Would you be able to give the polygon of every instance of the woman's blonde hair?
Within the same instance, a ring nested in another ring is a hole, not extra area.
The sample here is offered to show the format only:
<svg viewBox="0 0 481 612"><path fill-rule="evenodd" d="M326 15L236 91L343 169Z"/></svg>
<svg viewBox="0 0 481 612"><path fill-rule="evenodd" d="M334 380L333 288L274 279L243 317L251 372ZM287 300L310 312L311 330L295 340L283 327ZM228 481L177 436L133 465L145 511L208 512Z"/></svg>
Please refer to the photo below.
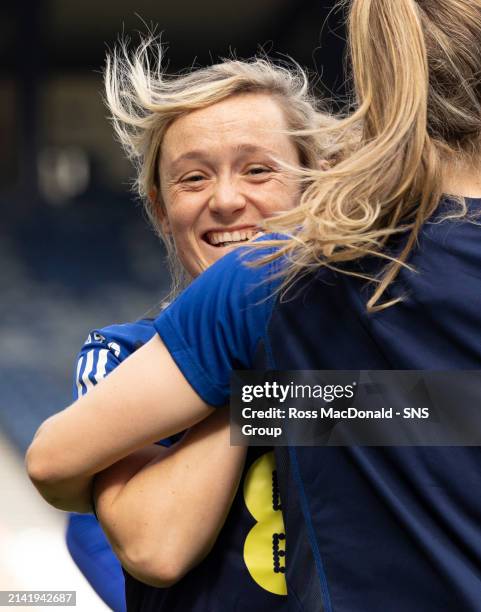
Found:
<svg viewBox="0 0 481 612"><path fill-rule="evenodd" d="M166 245L173 282L173 294L186 284L186 274L178 260L172 238L162 232L161 218L166 212L160 196L159 159L164 134L174 120L192 111L210 106L231 96L248 93L264 93L274 97L279 103L285 115L287 127L298 150L301 165L307 168L316 168L322 155L333 157L339 154L339 148L327 134L323 140L317 131L318 126L331 126L335 120L328 115L319 111L317 101L311 94L307 74L295 63L278 65L264 57L243 61L232 59L204 68L194 69L184 74L170 75L165 73L162 64L162 47L159 40L147 36L131 54L123 42L107 57L104 76L106 101L116 134L136 169L135 187L142 200L151 223ZM152 199L153 191L158 195Z"/></svg>
<svg viewBox="0 0 481 612"><path fill-rule="evenodd" d="M274 242L280 249L271 257L287 256L288 262L284 287L289 286L296 277L310 269L325 266L362 277L350 263L367 255L383 258L386 263L377 277L364 277L375 282L373 293L367 303L368 310L372 311L387 307L398 300L382 296L404 265L416 242L422 225L432 215L442 196L442 166L445 161L474 162L481 151L481 0L353 0L349 2L348 25L349 47L356 104L355 111L328 129L333 139L342 140L347 130L358 129L361 134L359 145L352 154L326 172L303 173L310 184L304 192L299 207L268 222L268 229L285 232L292 236L291 240ZM394 257L390 256L386 247L391 235L405 232L404 248ZM460 197L454 216L463 216L466 212L465 201Z"/></svg>

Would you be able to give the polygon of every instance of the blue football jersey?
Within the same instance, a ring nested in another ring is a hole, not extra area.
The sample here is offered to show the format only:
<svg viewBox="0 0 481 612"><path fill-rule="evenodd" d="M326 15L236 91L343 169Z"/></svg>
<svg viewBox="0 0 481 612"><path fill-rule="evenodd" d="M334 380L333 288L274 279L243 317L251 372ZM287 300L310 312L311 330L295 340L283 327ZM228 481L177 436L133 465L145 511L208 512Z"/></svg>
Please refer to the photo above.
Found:
<svg viewBox="0 0 481 612"><path fill-rule="evenodd" d="M414 369L418 370L477 369L481 368L481 226L464 220L439 220L451 203L444 201L431 221L425 224L410 260L415 272L404 267L395 282L388 288L386 298L402 297L402 302L372 315L365 312L369 290L360 279L322 269L301 278L281 301L276 290L279 280L272 279L280 261L260 267L242 266L235 251L204 272L155 322L155 327L178 365L198 394L208 403L220 407L228 401L230 376L232 369L327 370ZM481 449L469 447L358 447L307 447L276 449L278 483L281 495L287 540L287 583L290 609L343 612L400 612L481 611ZM469 214L481 213L481 200L469 199ZM377 272L379 262L362 260L364 271Z"/></svg>
<svg viewBox="0 0 481 612"><path fill-rule="evenodd" d="M242 479L225 524L212 550L206 558L177 584L164 589L147 586L125 572L125 590L128 610L148 612L209 612L242 611L263 612L287 610L285 570L285 536L276 473L273 449L259 448L249 450ZM91 332L79 355L73 395L82 395L155 334L152 320L142 320L137 322L111 326ZM77 546L73 556L97 592L107 601L112 601L112 594L105 591L107 584L100 585L97 579L95 555L80 553ZM102 561L104 566L107 558L101 530L93 535L102 549ZM117 580L116 560L112 552L112 576ZM178 435L160 443L167 445L178 440ZM72 532L75 528L71 520L70 539L74 540ZM166 534L169 527L165 525Z"/></svg>

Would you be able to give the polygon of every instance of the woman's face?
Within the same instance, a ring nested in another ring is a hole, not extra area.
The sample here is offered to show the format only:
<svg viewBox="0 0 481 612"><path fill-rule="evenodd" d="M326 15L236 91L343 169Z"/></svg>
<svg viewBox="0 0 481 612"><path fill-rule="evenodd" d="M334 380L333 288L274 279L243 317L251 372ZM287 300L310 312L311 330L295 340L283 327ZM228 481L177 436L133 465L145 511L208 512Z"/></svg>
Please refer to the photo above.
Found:
<svg viewBox="0 0 481 612"><path fill-rule="evenodd" d="M194 111L174 121L166 131L161 148L160 165L161 196L165 205L166 215L161 221L165 232L172 234L180 260L190 275L196 276L235 246L249 239L256 234L261 221L277 212L290 209L299 202L299 185L282 173L276 158L294 165L300 163L296 147L288 136L280 132L288 128L281 107L274 98L266 94L237 95L203 109Z"/></svg>

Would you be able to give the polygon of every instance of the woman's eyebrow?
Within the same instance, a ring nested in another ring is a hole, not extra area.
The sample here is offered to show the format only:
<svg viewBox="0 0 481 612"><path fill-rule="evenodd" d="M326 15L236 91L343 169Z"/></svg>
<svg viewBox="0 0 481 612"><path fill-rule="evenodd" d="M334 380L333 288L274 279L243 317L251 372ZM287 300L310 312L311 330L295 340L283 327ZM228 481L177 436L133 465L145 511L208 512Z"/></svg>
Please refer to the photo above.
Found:
<svg viewBox="0 0 481 612"><path fill-rule="evenodd" d="M205 151L199 150L193 150L185 153L181 155L174 159L170 165L171 171L175 172L180 165L184 162L189 160L200 161L205 160L207 156Z"/></svg>
<svg viewBox="0 0 481 612"><path fill-rule="evenodd" d="M258 145L242 143L235 147L235 151L238 152L247 154L256 153L267 155L274 158L276 154L271 150L265 147Z"/></svg>
<svg viewBox="0 0 481 612"><path fill-rule="evenodd" d="M198 161L207 162L209 158L209 152L204 150L192 150L182 154L174 159L170 164L170 168L169 169L171 174L176 172L185 161ZM253 154L261 154L269 156L271 158L275 158L276 154L271 150L265 147L248 143L241 143L234 147L234 153L244 155Z"/></svg>

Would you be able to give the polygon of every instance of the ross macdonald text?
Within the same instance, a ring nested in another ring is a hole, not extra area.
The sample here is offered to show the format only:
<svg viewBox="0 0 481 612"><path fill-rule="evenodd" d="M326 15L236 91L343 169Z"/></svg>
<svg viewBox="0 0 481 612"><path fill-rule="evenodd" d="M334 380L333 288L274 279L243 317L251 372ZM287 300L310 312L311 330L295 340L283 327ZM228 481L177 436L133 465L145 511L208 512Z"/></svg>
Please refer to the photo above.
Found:
<svg viewBox="0 0 481 612"><path fill-rule="evenodd" d="M354 407L339 410L332 407L327 408L323 407L318 410L301 410L291 407L287 410L272 407L265 410L258 410L247 407L242 409L242 417L245 419L265 419L269 420L296 419L332 419L336 420L371 419L392 419L395 417L401 417L405 419L429 419L429 407L406 407L401 410L395 410L391 407L372 410L358 409Z"/></svg>

